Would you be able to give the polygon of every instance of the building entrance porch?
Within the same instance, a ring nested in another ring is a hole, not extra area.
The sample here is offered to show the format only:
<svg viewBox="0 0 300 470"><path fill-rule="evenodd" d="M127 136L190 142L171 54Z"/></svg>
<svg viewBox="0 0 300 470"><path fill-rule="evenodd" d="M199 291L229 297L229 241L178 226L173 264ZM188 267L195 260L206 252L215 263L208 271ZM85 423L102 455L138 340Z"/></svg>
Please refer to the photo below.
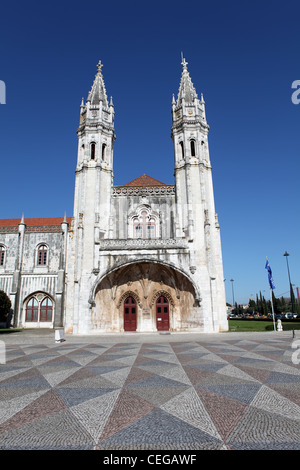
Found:
<svg viewBox="0 0 300 470"><path fill-rule="evenodd" d="M142 261L129 264L112 271L102 278L95 290L94 302L91 311L91 327L94 332L126 332L187 331L191 328L200 327L202 322L199 303L197 301L194 286L185 275L169 266L159 263Z"/></svg>

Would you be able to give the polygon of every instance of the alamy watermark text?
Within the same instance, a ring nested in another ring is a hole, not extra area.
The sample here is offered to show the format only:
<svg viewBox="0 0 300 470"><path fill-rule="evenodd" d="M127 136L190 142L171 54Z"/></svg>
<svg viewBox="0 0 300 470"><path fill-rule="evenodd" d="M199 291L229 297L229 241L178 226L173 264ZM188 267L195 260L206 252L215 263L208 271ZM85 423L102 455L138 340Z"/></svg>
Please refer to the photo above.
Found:
<svg viewBox="0 0 300 470"><path fill-rule="evenodd" d="M0 104L6 104L6 86L4 81L0 80Z"/></svg>
<svg viewBox="0 0 300 470"><path fill-rule="evenodd" d="M0 364L6 364L6 350L5 343L4 341L0 341Z"/></svg>
<svg viewBox="0 0 300 470"><path fill-rule="evenodd" d="M292 93L291 99L293 104L297 104L296 105L300 103L300 80L296 80L294 81L293 82L291 88L296 90Z"/></svg>

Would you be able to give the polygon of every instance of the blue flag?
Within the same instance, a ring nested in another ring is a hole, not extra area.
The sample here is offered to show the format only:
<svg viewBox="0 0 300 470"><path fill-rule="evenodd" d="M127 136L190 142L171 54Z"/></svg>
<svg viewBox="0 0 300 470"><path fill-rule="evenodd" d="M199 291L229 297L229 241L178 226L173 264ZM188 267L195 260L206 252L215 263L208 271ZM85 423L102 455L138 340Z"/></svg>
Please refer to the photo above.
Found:
<svg viewBox="0 0 300 470"><path fill-rule="evenodd" d="M265 269L267 269L268 273L268 278L270 287L272 290L276 288L275 287L274 282L272 277L272 273L268 260L266 262Z"/></svg>

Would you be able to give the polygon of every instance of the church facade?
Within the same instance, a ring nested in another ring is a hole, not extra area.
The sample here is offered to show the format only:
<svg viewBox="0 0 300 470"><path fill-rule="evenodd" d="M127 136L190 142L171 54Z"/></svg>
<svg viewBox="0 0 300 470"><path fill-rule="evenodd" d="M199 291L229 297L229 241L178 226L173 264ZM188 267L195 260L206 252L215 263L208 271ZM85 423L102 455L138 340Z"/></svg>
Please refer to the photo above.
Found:
<svg viewBox="0 0 300 470"><path fill-rule="evenodd" d="M218 332L228 330L219 223L215 210L211 167L208 143L208 131L203 96L199 99L189 74L186 62L183 58L178 97L172 101L172 137L174 148L174 185L168 185L147 175L143 175L122 186L113 186L114 109L112 100L108 100L100 61L92 87L85 102L81 102L78 134L78 152L75 179L74 212L72 218L42 219L0 220L0 289L5 290L12 300L14 326L61 327L69 334L88 334L126 332L168 332L176 331Z"/></svg>

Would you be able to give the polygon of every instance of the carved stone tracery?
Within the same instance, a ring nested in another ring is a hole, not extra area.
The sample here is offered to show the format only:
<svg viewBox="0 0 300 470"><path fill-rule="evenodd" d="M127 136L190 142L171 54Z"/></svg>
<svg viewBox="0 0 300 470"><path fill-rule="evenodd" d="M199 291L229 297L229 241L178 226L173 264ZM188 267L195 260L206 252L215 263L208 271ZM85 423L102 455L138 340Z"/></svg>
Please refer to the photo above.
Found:
<svg viewBox="0 0 300 470"><path fill-rule="evenodd" d="M163 290L155 290L151 300L150 307L152 307L153 306L155 302L158 297L163 296L167 298L169 302L172 306L173 308L175 305L173 299L171 295L168 291L161 289Z"/></svg>
<svg viewBox="0 0 300 470"><path fill-rule="evenodd" d="M120 307L124 301L127 297L133 297L137 303L140 308L142 308L142 306L141 302L137 293L131 290L128 290L120 296L119 300L116 305L118 309Z"/></svg>

